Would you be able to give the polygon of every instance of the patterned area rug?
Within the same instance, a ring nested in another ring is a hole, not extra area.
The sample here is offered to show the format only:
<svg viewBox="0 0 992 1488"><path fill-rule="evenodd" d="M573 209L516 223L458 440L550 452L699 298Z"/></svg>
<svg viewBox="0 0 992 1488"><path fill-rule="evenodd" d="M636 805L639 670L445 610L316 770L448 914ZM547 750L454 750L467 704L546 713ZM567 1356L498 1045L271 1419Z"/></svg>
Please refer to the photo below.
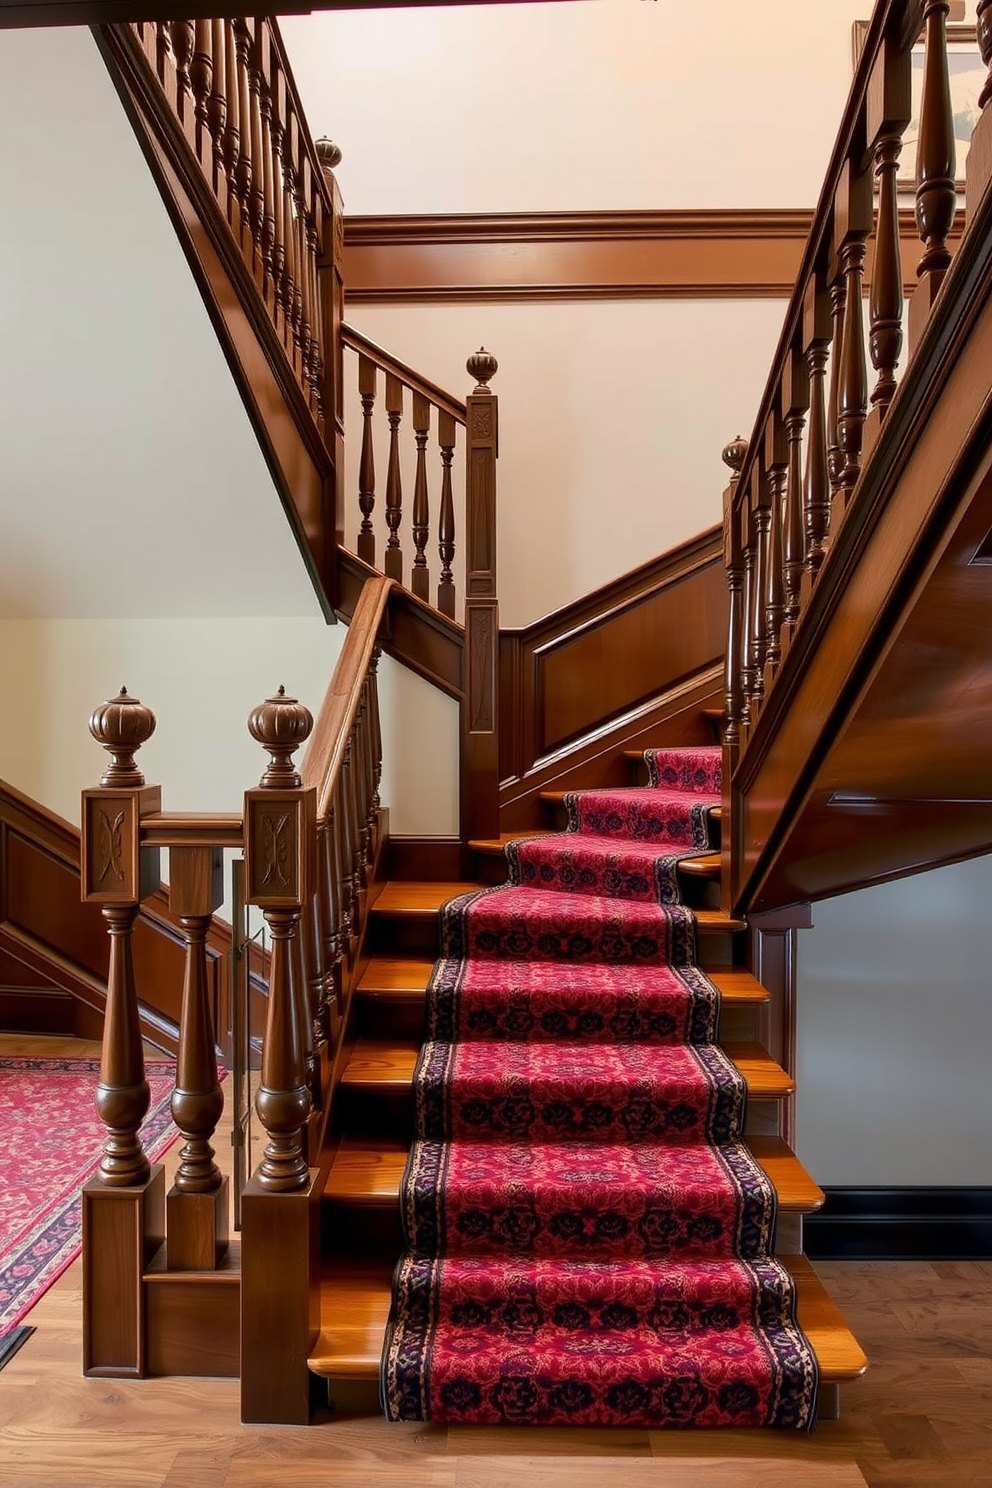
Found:
<svg viewBox="0 0 992 1488"><path fill-rule="evenodd" d="M77 1256L81 1248L81 1188L98 1168L105 1131L95 1111L94 1097L99 1075L98 1060L0 1056L0 1343ZM156 1161L179 1135L170 1118L170 1102L174 1081L174 1064L156 1060L145 1067L151 1091L151 1105L141 1136L150 1160Z"/></svg>
<svg viewBox="0 0 992 1488"><path fill-rule="evenodd" d="M816 1359L796 1323L794 1282L770 1254L775 1218L775 1191L742 1142L745 1082L716 1043L720 994L694 962L694 917L678 900L677 859L709 848L708 810L720 800L719 749L650 751L648 788L578 793L567 798L569 831L509 844L509 885L460 896L442 910L442 952L428 988L428 1035L415 1074L416 1135L401 1194L407 1250L398 1267L383 1359L382 1401L388 1418L470 1423L810 1427L815 1419Z"/></svg>

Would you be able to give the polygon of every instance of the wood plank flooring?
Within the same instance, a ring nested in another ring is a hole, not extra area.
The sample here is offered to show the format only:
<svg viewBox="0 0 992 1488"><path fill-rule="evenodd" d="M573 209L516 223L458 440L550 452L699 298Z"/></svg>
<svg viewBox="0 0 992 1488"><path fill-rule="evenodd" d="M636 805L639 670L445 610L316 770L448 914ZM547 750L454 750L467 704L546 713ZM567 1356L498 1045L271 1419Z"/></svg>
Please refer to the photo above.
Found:
<svg viewBox="0 0 992 1488"><path fill-rule="evenodd" d="M311 1429L240 1426L237 1382L206 1380L84 1380L80 1374L81 1267L77 1261L26 1320L38 1330L0 1374L0 1488L272 1488L395 1488L599 1488L621 1473L626 1488L867 1488L992 1488L992 1263L818 1263L817 1271L871 1358L868 1374L843 1388L841 1420L821 1422L811 1437L780 1433L686 1433L458 1428L387 1424L370 1413L369 1387L357 1385L352 1399L339 1387L336 1411ZM0 1050L52 1054L93 1052L73 1041L1 1039ZM217 1156L227 1157L222 1136Z"/></svg>

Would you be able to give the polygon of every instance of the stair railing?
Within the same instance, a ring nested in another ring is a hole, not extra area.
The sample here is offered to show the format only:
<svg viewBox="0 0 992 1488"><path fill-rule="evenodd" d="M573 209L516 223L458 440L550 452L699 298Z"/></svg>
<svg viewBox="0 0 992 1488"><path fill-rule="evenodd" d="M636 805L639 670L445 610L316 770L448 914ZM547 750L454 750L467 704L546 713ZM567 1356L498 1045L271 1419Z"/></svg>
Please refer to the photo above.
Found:
<svg viewBox="0 0 992 1488"><path fill-rule="evenodd" d="M907 339L909 367L938 299L960 232L948 60L948 0L879 0L865 30L861 55L751 438L733 440L723 453L732 475L724 495L726 567L730 604L725 688L727 783L745 754L845 523L858 499L860 478L879 442L897 388L896 371ZM925 56L916 158L915 219L922 250L904 326L904 246L910 224L901 219L899 165L904 133L913 113L910 57L922 34ZM992 173L989 119L982 115L968 160L967 195L970 218ZM992 64L992 23L988 1L978 6L982 61ZM866 307L863 280L869 250L873 269ZM992 90L987 83L979 104L986 109ZM729 860L723 881L730 886L735 876ZM732 861L735 842L727 840L724 851Z"/></svg>
<svg viewBox="0 0 992 1488"><path fill-rule="evenodd" d="M499 365L483 347L465 365L477 384L463 403L349 326L342 326L341 339L356 374L363 424L357 471L357 506L353 507L353 548L367 568L380 570L419 599L464 626L461 725L461 836L464 841L498 835L498 615L496 558L496 464L498 452L498 399L488 386ZM386 469L384 494L378 508L377 470ZM437 551L436 587L431 582L432 552ZM413 500L404 508L404 484ZM465 469L463 483L457 479L459 464Z"/></svg>
<svg viewBox="0 0 992 1488"><path fill-rule="evenodd" d="M97 1111L107 1131L99 1171L83 1192L84 1371L91 1375L240 1372L244 1420L305 1423L312 1407L307 1359L314 1333L312 1310L318 1253L315 1222L325 1140L344 1051L352 995L361 968L367 909L375 896L383 841L377 661L392 579L376 576L365 586L317 720L282 689L251 712L249 730L270 756L258 787L245 793L243 814L163 813L160 787L147 785L134 755L155 730L154 714L125 691L95 712L89 727L111 756L99 786L82 794L82 897L100 906L110 934L110 961ZM205 934L223 898L223 850L244 848L244 898L264 914L272 942L256 1107L266 1145L241 1197L240 1314L231 1305L238 1270L228 1260L229 1183L217 1167L212 1145L223 1108L216 1055L215 986L208 968ZM183 1139L174 1185L166 1196L162 1164L150 1166L138 1132L149 1105L131 938L141 903L159 889L161 848L169 849L169 897L186 945L173 1117ZM292 755L313 734L301 771ZM187 1297L177 1272L196 1283Z"/></svg>

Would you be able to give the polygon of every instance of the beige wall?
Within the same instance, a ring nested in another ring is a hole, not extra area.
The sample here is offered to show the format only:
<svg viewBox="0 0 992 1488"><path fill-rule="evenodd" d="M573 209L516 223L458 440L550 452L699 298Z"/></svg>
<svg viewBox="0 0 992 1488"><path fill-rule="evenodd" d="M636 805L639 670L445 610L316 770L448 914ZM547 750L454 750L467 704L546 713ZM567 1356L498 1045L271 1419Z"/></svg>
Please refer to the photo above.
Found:
<svg viewBox="0 0 992 1488"><path fill-rule="evenodd" d="M704 5L676 5L670 0L582 0L569 3L343 11L281 20L303 102L315 133L327 133L340 144L344 158L338 172L348 210L353 213L539 211L617 208L802 206L814 203L852 75L851 22L871 12L870 0L830 0L816 4L784 0L710 0Z"/></svg>
<svg viewBox="0 0 992 1488"><path fill-rule="evenodd" d="M256 784L266 758L245 727L250 709L282 684L317 712L346 633L344 626L327 627L321 619L241 617L236 619L0 621L0 693L8 702L4 728L0 732L0 777L77 824L81 788L97 783L105 758L85 727L91 711L124 684L156 712L157 730L139 755L147 780L161 785L166 810L240 811L243 790ZM382 798L391 808L391 829L399 833L457 833L457 705L386 657L381 663L381 701L385 757Z"/></svg>

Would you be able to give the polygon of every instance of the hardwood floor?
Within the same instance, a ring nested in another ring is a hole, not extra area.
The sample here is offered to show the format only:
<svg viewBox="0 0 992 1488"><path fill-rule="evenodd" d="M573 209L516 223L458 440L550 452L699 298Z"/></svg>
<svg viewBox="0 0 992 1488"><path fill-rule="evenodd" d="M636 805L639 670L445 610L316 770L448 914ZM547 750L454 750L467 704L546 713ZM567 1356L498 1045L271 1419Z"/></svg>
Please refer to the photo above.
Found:
<svg viewBox="0 0 992 1488"><path fill-rule="evenodd" d="M667 1433L643 1431L494 1430L387 1424L375 1416L367 1387L336 1391L338 1410L311 1429L241 1427L236 1382L201 1380L84 1380L80 1374L81 1272L77 1261L27 1319L38 1330L0 1374L0 1488L272 1488L327 1488L332 1485L393 1488L599 1488L621 1472L625 1488L902 1488L992 1488L992 1263L820 1263L818 1270L872 1360L867 1376L843 1388L841 1421L821 1423L811 1437L764 1433ZM62 1053L58 1040L37 1040L38 1052ZM27 1040L1 1040L0 1048L23 1051Z"/></svg>

